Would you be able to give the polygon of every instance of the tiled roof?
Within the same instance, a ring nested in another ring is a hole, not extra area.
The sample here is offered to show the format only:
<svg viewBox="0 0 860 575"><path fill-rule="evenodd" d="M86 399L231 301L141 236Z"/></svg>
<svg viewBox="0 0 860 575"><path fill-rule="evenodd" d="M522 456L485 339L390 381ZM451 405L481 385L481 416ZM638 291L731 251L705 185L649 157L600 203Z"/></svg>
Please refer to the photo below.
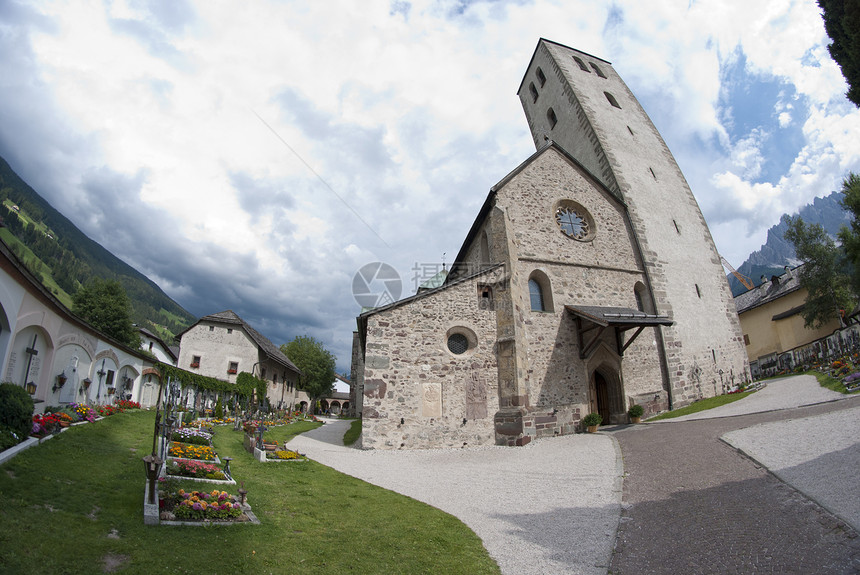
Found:
<svg viewBox="0 0 860 575"><path fill-rule="evenodd" d="M779 276L772 276L770 280L754 288L735 297L734 300L738 315L752 309L771 302L800 289L800 284L799 277L802 266L798 266L797 268L790 270Z"/></svg>
<svg viewBox="0 0 860 575"><path fill-rule="evenodd" d="M249 325L230 309L225 311L208 315L201 318L197 323L207 321L240 326L254 341L263 352L271 359L291 369L300 374L301 372L289 358L282 353L278 347L274 345L271 341Z"/></svg>

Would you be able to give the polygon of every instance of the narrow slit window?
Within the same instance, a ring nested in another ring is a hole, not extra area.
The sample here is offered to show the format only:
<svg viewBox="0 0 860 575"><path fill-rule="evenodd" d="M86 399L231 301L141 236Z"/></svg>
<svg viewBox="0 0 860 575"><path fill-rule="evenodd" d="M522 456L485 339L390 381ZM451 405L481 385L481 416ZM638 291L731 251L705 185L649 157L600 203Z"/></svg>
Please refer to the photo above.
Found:
<svg viewBox="0 0 860 575"><path fill-rule="evenodd" d="M553 109L549 107L546 114L550 129L553 129L557 123L557 118Z"/></svg>
<svg viewBox="0 0 860 575"><path fill-rule="evenodd" d="M632 129L628 126L626 127L631 135L631 136L635 136L635 134Z"/></svg>
<svg viewBox="0 0 860 575"><path fill-rule="evenodd" d="M532 311L545 311L543 292L541 287L537 280L531 278L528 283L530 296L530 305Z"/></svg>
<svg viewBox="0 0 860 575"><path fill-rule="evenodd" d="M695 289L698 297L701 298L701 292L699 287L698 284L693 284L695 285Z"/></svg>
<svg viewBox="0 0 860 575"><path fill-rule="evenodd" d="M538 67L536 71L536 75L539 82L540 87L543 87L546 82L546 77L544 73L540 67Z"/></svg>
<svg viewBox="0 0 860 575"><path fill-rule="evenodd" d="M590 64L592 68L598 76L602 78L606 78L606 76L596 64L592 62L590 62Z"/></svg>
<svg viewBox="0 0 860 575"><path fill-rule="evenodd" d="M581 70L590 73L590 70L582 59L576 56L573 56L573 58L579 66Z"/></svg>
<svg viewBox="0 0 860 575"><path fill-rule="evenodd" d="M604 92L604 94L607 99L612 106L621 109L621 106L620 106L615 98L612 94L608 92Z"/></svg>
<svg viewBox="0 0 860 575"><path fill-rule="evenodd" d="M529 91L532 97L533 102L536 102L538 99L538 93L537 89L534 84L535 83L530 83L529 86Z"/></svg>
<svg viewBox="0 0 860 575"><path fill-rule="evenodd" d="M680 235L681 234L680 229L675 219L672 220L677 233Z"/></svg>
<svg viewBox="0 0 860 575"><path fill-rule="evenodd" d="M649 167L649 170L652 176L655 180L657 179L655 174L652 168Z"/></svg>

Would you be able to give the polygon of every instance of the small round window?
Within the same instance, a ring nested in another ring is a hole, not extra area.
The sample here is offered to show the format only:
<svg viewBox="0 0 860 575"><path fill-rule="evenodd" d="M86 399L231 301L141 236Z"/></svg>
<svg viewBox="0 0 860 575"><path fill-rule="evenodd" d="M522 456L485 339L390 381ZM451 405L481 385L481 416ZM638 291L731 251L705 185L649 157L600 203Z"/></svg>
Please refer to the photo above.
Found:
<svg viewBox="0 0 860 575"><path fill-rule="evenodd" d="M594 232L594 222L589 213L581 206L575 202L563 201L555 209L555 217L556 223L563 234L570 238L581 241L587 241L593 238Z"/></svg>
<svg viewBox="0 0 860 575"><path fill-rule="evenodd" d="M469 342L467 336L461 333L453 333L448 338L447 345L449 350L454 354L459 355L465 353L469 347Z"/></svg>

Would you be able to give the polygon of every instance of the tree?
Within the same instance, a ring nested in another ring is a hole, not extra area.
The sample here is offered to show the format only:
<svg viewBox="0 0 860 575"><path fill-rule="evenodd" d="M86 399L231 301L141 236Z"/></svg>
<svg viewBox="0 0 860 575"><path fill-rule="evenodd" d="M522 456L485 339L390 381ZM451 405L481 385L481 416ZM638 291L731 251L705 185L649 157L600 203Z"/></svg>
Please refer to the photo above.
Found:
<svg viewBox="0 0 860 575"><path fill-rule="evenodd" d="M324 348L323 344L310 336L297 336L291 342L281 345L280 349L299 369L302 373L299 379L299 388L305 391L311 399L311 406L315 406L318 399L331 394L335 375L336 357Z"/></svg>
<svg viewBox="0 0 860 575"><path fill-rule="evenodd" d="M95 328L129 347L136 349L140 348L140 340L138 332L131 320L131 303L121 284L115 280L103 280L99 278L94 278L73 295L73 312L89 323Z"/></svg>
<svg viewBox="0 0 860 575"><path fill-rule="evenodd" d="M831 57L840 67L849 87L846 97L860 108L860 32L860 3L856 0L818 0L818 4L822 11L822 15L826 31L832 42L828 47Z"/></svg>
<svg viewBox="0 0 860 575"><path fill-rule="evenodd" d="M805 264L801 269L799 279L800 285L807 290L807 296L802 314L806 327L818 328L829 320L836 318L841 320L841 312L845 310L852 311L855 299L851 289L849 276L843 271L844 258L833 240L824 230L820 224L806 225L800 217L795 217L788 220L789 226L783 237L794 245L797 256Z"/></svg>
<svg viewBox="0 0 860 575"><path fill-rule="evenodd" d="M856 294L860 294L860 177L850 171L843 181L841 192L843 193L842 206L851 216L850 228L844 225L838 235L840 241L847 257L853 265L851 277L853 290Z"/></svg>

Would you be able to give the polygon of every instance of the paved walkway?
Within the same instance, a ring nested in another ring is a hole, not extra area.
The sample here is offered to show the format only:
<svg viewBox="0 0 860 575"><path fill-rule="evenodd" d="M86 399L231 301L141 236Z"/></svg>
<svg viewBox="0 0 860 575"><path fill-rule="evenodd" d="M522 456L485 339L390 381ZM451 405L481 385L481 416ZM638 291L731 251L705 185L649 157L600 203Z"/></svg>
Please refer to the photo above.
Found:
<svg viewBox="0 0 860 575"><path fill-rule="evenodd" d="M478 534L505 574L586 573L602 574L695 573L860 573L860 538L854 529L860 521L860 481L853 480L860 465L860 397L849 398L821 388L811 376L772 381L764 390L720 408L661 423L610 428L596 435L577 435L540 440L522 448L488 447L456 450L364 451L343 447L341 438L349 423L335 420L290 442L291 447L332 468L425 502L457 516ZM623 455L623 504L620 488Z"/></svg>
<svg viewBox="0 0 860 575"><path fill-rule="evenodd" d="M333 420L321 427L291 440L289 446L334 469L432 505L459 518L477 534L505 574L518 575L564 573L605 575L614 542L621 505L621 459L615 441L608 435L581 434L540 440L521 448L497 447L433 450L392 451L384 450L364 451L344 447L341 440L349 422Z"/></svg>
<svg viewBox="0 0 860 575"><path fill-rule="evenodd" d="M700 414L692 421L674 421L619 429L612 434L619 441L624 459L624 504L611 573L860 573L860 536L847 524L860 497L860 483L851 479L858 473L856 464L846 478L842 456L847 455L857 461L856 418L860 397L806 407L790 407L835 398L823 392L811 376L772 381L767 388L735 403ZM734 448L719 439L723 435L766 465L773 463L785 469L787 480L797 477L807 480L793 487L782 482L756 461L740 456ZM832 508L842 513L843 521L802 494L806 490L814 500L822 492L833 493ZM841 434L836 425L850 421L846 440L833 441L832 433ZM829 422L821 434L809 435L817 422ZM770 411L777 404L783 411Z"/></svg>

